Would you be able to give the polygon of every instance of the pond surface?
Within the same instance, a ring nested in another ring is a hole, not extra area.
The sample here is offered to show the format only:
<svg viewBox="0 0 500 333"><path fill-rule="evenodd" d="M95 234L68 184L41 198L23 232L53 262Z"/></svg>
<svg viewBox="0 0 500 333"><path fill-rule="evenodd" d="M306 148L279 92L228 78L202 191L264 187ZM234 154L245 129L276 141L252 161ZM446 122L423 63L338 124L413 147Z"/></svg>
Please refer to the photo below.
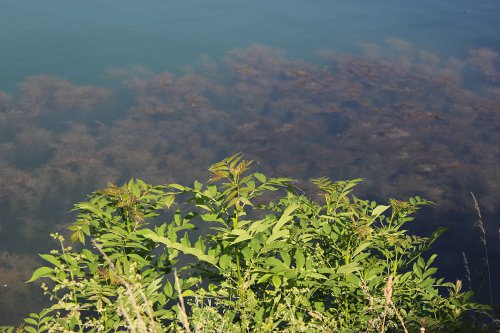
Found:
<svg viewBox="0 0 500 333"><path fill-rule="evenodd" d="M184 182L209 179L207 166L239 151L255 161L254 168L273 176L287 176L303 180L324 175L333 179L366 178L355 194L385 202L391 197L405 199L415 194L434 201L438 205L420 213L412 228L416 233L428 234L440 225L450 228L437 243L442 275L449 279L465 278L464 253L472 274L472 285L476 290L481 276L483 251L470 192L478 199L486 226L496 302L500 302L500 272L496 264L500 256L500 37L497 24L500 13L499 1L336 1L328 0L225 1L65 1L0 0L0 324L12 324L44 303L37 287L23 284L40 263L35 255L55 247L48 233L62 230L72 221L71 205L109 182L121 183L134 176L151 183Z"/></svg>

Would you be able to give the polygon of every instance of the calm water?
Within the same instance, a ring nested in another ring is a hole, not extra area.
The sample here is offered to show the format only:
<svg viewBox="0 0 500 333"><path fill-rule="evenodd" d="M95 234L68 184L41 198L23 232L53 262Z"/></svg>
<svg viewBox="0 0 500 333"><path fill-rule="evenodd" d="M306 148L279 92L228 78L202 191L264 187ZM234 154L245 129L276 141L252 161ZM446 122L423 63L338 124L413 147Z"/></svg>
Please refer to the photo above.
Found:
<svg viewBox="0 0 500 333"><path fill-rule="evenodd" d="M94 84L100 80L104 70L110 67L123 67L140 64L156 70L173 70L195 63L203 53L219 57L232 48L243 47L256 43L286 50L287 54L310 58L319 50L350 51L358 43L381 42L389 38L399 38L410 41L419 47L448 55L464 55L469 48L487 47L499 49L498 26L499 7L498 0L464 1L439 1L435 0L413 1L342 1L318 0L313 2L293 0L261 1L150 1L146 2L117 0L85 2L61 0L55 0L48 3L23 0L2 0L0 14L1 33L0 81L2 89L10 89L30 75L45 73L76 81Z"/></svg>
<svg viewBox="0 0 500 333"><path fill-rule="evenodd" d="M392 196L400 198L418 194L435 201L439 207L422 212L413 229L424 235L442 224L450 228L437 245L442 272L448 279L463 278L462 252L466 253L471 264L480 271L482 250L469 192L474 191L482 207L489 234L490 259L497 263L500 256L500 182L500 36L499 31L500 1L295 1L153 1L107 0L88 2L61 0L50 1L0 0L0 245L0 323L11 323L39 306L40 302L23 283L38 264L35 254L55 246L49 241L48 232L61 229L71 221L71 204L110 181L121 182L135 176L156 183L207 180L206 166L239 150L258 162L257 167L272 175L302 178L329 176L335 179L366 177L358 193L383 201ZM493 279L499 302L499 271L495 268Z"/></svg>

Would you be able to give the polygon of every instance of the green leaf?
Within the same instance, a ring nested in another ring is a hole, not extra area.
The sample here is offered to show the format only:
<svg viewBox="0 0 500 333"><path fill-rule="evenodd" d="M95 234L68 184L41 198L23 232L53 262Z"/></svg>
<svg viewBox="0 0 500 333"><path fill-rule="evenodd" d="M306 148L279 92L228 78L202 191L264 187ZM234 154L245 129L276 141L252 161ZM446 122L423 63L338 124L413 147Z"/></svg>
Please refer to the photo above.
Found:
<svg viewBox="0 0 500 333"><path fill-rule="evenodd" d="M316 311L323 313L325 310L325 304L322 302L314 302L314 307Z"/></svg>
<svg viewBox="0 0 500 333"><path fill-rule="evenodd" d="M191 297L196 296L196 295L195 291L194 291L190 289L186 290L185 289L182 293L182 296L185 297Z"/></svg>
<svg viewBox="0 0 500 333"><path fill-rule="evenodd" d="M434 267L430 267L432 268L429 268L423 272L422 278L424 278L424 279L431 276L437 272L438 270L438 269Z"/></svg>
<svg viewBox="0 0 500 333"><path fill-rule="evenodd" d="M289 244L287 242L283 241L275 241L270 243L269 243L262 247L261 251L262 253L266 253L269 251L274 250L278 250L289 246Z"/></svg>
<svg viewBox="0 0 500 333"><path fill-rule="evenodd" d="M196 179L193 183L194 189L198 191L200 191L203 186L203 184L197 180Z"/></svg>
<svg viewBox="0 0 500 333"><path fill-rule="evenodd" d="M448 228L444 227L438 227L438 229L434 232L432 233L431 237L430 237L432 241L433 241L442 235Z"/></svg>
<svg viewBox="0 0 500 333"><path fill-rule="evenodd" d="M308 278L319 279L321 279L328 280L328 279L325 275L314 272L306 272L305 276Z"/></svg>
<svg viewBox="0 0 500 333"><path fill-rule="evenodd" d="M329 223L327 222L325 222L322 226L322 230L324 231L325 235L329 236L332 230L332 229Z"/></svg>
<svg viewBox="0 0 500 333"><path fill-rule="evenodd" d="M353 258L361 252L371 245L371 242L366 241L358 246L353 252L351 256Z"/></svg>
<svg viewBox="0 0 500 333"><path fill-rule="evenodd" d="M258 188L260 188L272 191L276 191L278 188L273 186L267 185L263 185Z"/></svg>
<svg viewBox="0 0 500 333"><path fill-rule="evenodd" d="M296 264L296 268L300 270L301 269L304 267L305 261L305 257L303 253L300 249L297 249L294 256Z"/></svg>
<svg viewBox="0 0 500 333"><path fill-rule="evenodd" d="M57 267L60 267L61 263L58 258L54 257L53 255L47 254L43 254L39 255L41 258Z"/></svg>
<svg viewBox="0 0 500 333"><path fill-rule="evenodd" d="M277 290L280 286L281 286L282 282L279 276L275 275L272 278L272 283Z"/></svg>
<svg viewBox="0 0 500 333"><path fill-rule="evenodd" d="M146 294L148 296L150 296L158 290L161 286L162 278L158 278L154 280L147 285Z"/></svg>
<svg viewBox="0 0 500 333"><path fill-rule="evenodd" d="M239 197L238 200L239 198L239 202L249 206L253 206L253 205L247 198L243 197Z"/></svg>
<svg viewBox="0 0 500 333"><path fill-rule="evenodd" d="M247 231L251 234L255 234L260 233L266 230L272 225L270 221L266 219L262 220L259 220L254 222L248 227Z"/></svg>
<svg viewBox="0 0 500 333"><path fill-rule="evenodd" d="M283 262L278 259L273 257L270 257L265 260L265 264L266 264L270 266L278 267L281 269L287 268L284 264Z"/></svg>
<svg viewBox="0 0 500 333"><path fill-rule="evenodd" d="M365 273L365 278L366 280L370 280L373 278L377 277L377 276L382 274L385 268L383 265L379 265L381 266L377 266L369 268Z"/></svg>
<svg viewBox="0 0 500 333"><path fill-rule="evenodd" d="M419 287L423 289L431 286L435 283L435 279L429 278L428 278L424 280L420 283L419 282Z"/></svg>
<svg viewBox="0 0 500 333"><path fill-rule="evenodd" d="M217 186L215 185L209 185L205 191L204 190L204 195L211 198L215 197L216 194L217 196Z"/></svg>
<svg viewBox="0 0 500 333"><path fill-rule="evenodd" d="M234 229L230 234L230 235L234 235L238 237L233 241L232 240L231 245L237 244L237 243L248 240L248 239L252 239L252 236L248 234L248 233L246 230L242 229Z"/></svg>
<svg viewBox="0 0 500 333"><path fill-rule="evenodd" d="M420 267L415 263L413 266L413 271L416 276L416 277L421 279L422 277L422 271Z"/></svg>
<svg viewBox="0 0 500 333"><path fill-rule="evenodd" d="M242 249L241 248L241 253L242 253L245 260L248 261L252 260L253 256L254 256L254 252L251 247L247 245L247 246Z"/></svg>
<svg viewBox="0 0 500 333"><path fill-rule="evenodd" d="M163 204L168 208L170 208L172 204L173 204L175 200L175 196L173 195L168 195L163 198Z"/></svg>
<svg viewBox="0 0 500 333"><path fill-rule="evenodd" d="M225 254L221 256L220 255L219 262L220 267L222 270L226 270L229 266L232 261L232 257L226 254Z"/></svg>
<svg viewBox="0 0 500 333"><path fill-rule="evenodd" d="M154 318L159 318L163 319L172 320L176 318L177 317L174 311L170 310L167 310L163 309L164 310L155 311L153 314Z"/></svg>
<svg viewBox="0 0 500 333"><path fill-rule="evenodd" d="M356 289L360 284L360 280L357 275L350 273L351 274L347 274L345 279L347 280L345 281L351 285L350 287L355 286Z"/></svg>
<svg viewBox="0 0 500 333"><path fill-rule="evenodd" d="M356 271L360 270L361 268L358 263L354 262L338 267L337 269L337 273L346 275Z"/></svg>
<svg viewBox="0 0 500 333"><path fill-rule="evenodd" d="M392 206L386 205L380 205L376 207L375 207L372 212L371 215L373 217L373 221L374 220L378 217L389 208Z"/></svg>
<svg viewBox="0 0 500 333"><path fill-rule="evenodd" d="M85 244L85 238L83 230L80 229L71 234L70 239L71 242L76 243L81 242L79 243Z"/></svg>
<svg viewBox="0 0 500 333"><path fill-rule="evenodd" d="M163 290L165 294L168 298L172 298L173 294L173 288L172 284L168 281L166 281Z"/></svg>
<svg viewBox="0 0 500 333"><path fill-rule="evenodd" d="M275 233L273 229L273 232L268 239L267 238L266 244L269 244L275 241L280 238L285 237L289 235L289 230L285 229L284 230L280 230L276 232Z"/></svg>
<svg viewBox="0 0 500 333"><path fill-rule="evenodd" d="M325 274L335 274L337 273L337 269L330 267L321 267L317 269L318 273Z"/></svg>
<svg viewBox="0 0 500 333"><path fill-rule="evenodd" d="M217 262L217 258L213 256L205 254L200 250L177 242L173 242L169 239L163 236L158 235L151 230L147 229L143 230L136 231L140 234L146 238L150 239L155 242L165 244L168 248L172 248L180 251L186 254L190 254L202 261L204 261L216 266Z"/></svg>
<svg viewBox="0 0 500 333"><path fill-rule="evenodd" d="M183 191L187 189L190 189L186 187L179 184L170 184L167 186L174 188L178 190Z"/></svg>
<svg viewBox="0 0 500 333"><path fill-rule="evenodd" d="M33 274L31 278L27 281L25 282L32 282L42 277L46 277L50 275L54 270L52 268L48 267L40 267L42 268L38 268Z"/></svg>
<svg viewBox="0 0 500 333"><path fill-rule="evenodd" d="M265 175L261 173L257 173L259 172L255 173L254 174L255 178L261 182L261 183L265 183L267 179Z"/></svg>
<svg viewBox="0 0 500 333"><path fill-rule="evenodd" d="M143 257L135 253L130 253L126 255L134 261L142 265L148 265L149 261Z"/></svg>
<svg viewBox="0 0 500 333"><path fill-rule="evenodd" d="M290 267L291 261L291 256L287 253L289 252L284 251L280 251L279 253L284 264L288 267Z"/></svg>
<svg viewBox="0 0 500 333"><path fill-rule="evenodd" d="M31 318L25 318L24 321L29 324L35 326L39 325L38 324L38 323L35 319Z"/></svg>
<svg viewBox="0 0 500 333"><path fill-rule="evenodd" d="M262 276L257 280L257 284L259 284L267 281L270 277L274 276L275 275L268 273Z"/></svg>
<svg viewBox="0 0 500 333"><path fill-rule="evenodd" d="M420 256L419 258L418 256L417 263L420 268L425 268L425 263L424 259Z"/></svg>
<svg viewBox="0 0 500 333"><path fill-rule="evenodd" d="M298 208L298 205L296 204L292 204L286 208L282 215L276 224L273 228L273 234L279 230L284 224L293 219L293 216L290 215Z"/></svg>
<svg viewBox="0 0 500 333"><path fill-rule="evenodd" d="M208 214L203 214L199 216L205 221L208 222L224 222L218 213L206 213Z"/></svg>
<svg viewBox="0 0 500 333"><path fill-rule="evenodd" d="M103 215L103 211L88 202L82 202L75 204L75 208L84 211L89 211L100 217L104 216Z"/></svg>

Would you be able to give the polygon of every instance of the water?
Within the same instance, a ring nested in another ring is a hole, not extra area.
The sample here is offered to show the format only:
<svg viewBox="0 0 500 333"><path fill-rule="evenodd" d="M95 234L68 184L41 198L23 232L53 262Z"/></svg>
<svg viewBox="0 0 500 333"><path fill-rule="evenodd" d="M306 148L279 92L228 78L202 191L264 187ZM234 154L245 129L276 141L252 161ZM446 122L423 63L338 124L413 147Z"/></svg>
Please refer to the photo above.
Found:
<svg viewBox="0 0 500 333"><path fill-rule="evenodd" d="M95 1L91 4L74 1L55 0L49 4L26 0L2 0L0 41L2 53L0 60L1 85L4 89L12 87L29 75L44 73L63 77L78 82L95 83L106 68L141 64L156 70L173 69L194 63L201 54L220 56L230 49L256 43L284 49L290 54L311 57L314 52L322 49L349 50L357 43L380 42L388 38L399 38L411 41L420 47L447 54L464 54L469 48L488 47L495 49L499 47L497 33L498 1L410 1L402 2L384 1L380 2L358 1L353 2L320 0L313 3L298 0L265 2L261 1L193 1L174 3L166 1L151 1L147 4L131 1Z"/></svg>
<svg viewBox="0 0 500 333"><path fill-rule="evenodd" d="M47 234L71 223L70 205L110 181L119 183L133 176L155 183L207 180L206 166L240 150L257 161L256 167L272 175L302 178L329 176L335 179L366 177L357 193L384 201L389 197L403 198L418 194L435 201L439 207L422 212L414 228L417 233L427 234L441 224L450 228L437 245L442 272L448 279L463 278L462 251L467 253L470 263L479 267L482 250L469 192L473 190L479 200L489 232L490 259L498 261L500 250L498 231L500 227L499 197L500 129L500 39L497 26L500 9L499 1L279 1L157 1L141 2L117 0L86 2L60 0L47 3L23 0L0 0L0 211L0 323L12 323L41 305L41 297L21 283L38 264L34 255L54 247ZM498 270L493 275L498 299Z"/></svg>

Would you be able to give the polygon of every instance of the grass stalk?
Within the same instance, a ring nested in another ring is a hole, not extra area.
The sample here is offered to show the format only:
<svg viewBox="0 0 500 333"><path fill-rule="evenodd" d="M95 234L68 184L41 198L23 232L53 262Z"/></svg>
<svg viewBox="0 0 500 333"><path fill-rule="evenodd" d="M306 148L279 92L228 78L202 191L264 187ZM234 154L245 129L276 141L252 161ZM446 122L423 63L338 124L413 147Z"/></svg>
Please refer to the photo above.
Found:
<svg viewBox="0 0 500 333"><path fill-rule="evenodd" d="M178 305L179 309L179 316L182 323L185 328L186 333L191 333L190 327L189 326L188 317L185 306L184 300L182 294L182 289L181 289L179 280L178 275L176 270L174 270L175 286L176 289L178 294L179 301Z"/></svg>
<svg viewBox="0 0 500 333"><path fill-rule="evenodd" d="M119 274L115 266L108 256L104 252L98 244L92 239L92 243L103 256L107 262L110 268L115 273L115 277L121 285L125 286L129 298L130 304L136 313L136 318L137 322L134 322L127 311L126 306L121 299L119 299L120 305L120 309L132 332L137 332L136 325L139 329L139 333L157 333L157 331L151 309L149 309L150 306L144 293L139 289L140 293L144 300L144 305L147 316L148 315L150 322L149 329L147 324L145 323L141 314L141 310L138 304L132 285L123 278Z"/></svg>
<svg viewBox="0 0 500 333"><path fill-rule="evenodd" d="M391 273L388 278L387 284L385 289L384 290L384 294L386 301L386 303L384 311L381 333L385 332L385 324L388 310L390 306L392 307L395 312L396 315L402 326L405 333L408 333L408 329L407 331L403 318L397 309L392 299L393 291L393 276Z"/></svg>
<svg viewBox="0 0 500 333"><path fill-rule="evenodd" d="M479 205L472 191L471 194L473 200L473 204L477 214L478 218L477 222L474 225L480 230L481 234L481 240L484 248L485 256L485 263L487 271L488 287L489 287L490 305L494 304L493 303L493 298L491 278L491 274L489 260L489 256L488 245L487 241L486 230Z"/></svg>

